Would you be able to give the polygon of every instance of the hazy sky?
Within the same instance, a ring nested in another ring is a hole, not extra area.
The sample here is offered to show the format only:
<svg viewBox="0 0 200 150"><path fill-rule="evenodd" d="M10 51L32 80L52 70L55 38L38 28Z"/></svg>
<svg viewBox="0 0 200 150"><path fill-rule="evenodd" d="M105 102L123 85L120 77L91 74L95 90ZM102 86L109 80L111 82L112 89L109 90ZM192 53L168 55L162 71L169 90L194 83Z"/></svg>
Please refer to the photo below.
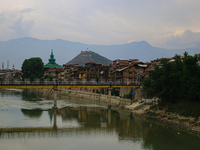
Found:
<svg viewBox="0 0 200 150"><path fill-rule="evenodd" d="M116 44L122 44L134 41L140 41L144 40L155 46L170 48L174 48L195 47L200 41L200 0L0 0L0 41L4 41L17 38L30 37L47 40L61 39L88 44L97 44L101 45Z"/></svg>

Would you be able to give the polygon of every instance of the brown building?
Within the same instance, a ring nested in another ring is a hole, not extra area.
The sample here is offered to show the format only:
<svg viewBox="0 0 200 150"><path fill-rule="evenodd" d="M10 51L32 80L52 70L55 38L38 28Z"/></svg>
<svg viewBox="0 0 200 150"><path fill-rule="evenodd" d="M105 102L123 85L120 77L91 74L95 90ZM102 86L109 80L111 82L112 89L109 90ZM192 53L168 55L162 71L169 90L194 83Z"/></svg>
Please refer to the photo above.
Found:
<svg viewBox="0 0 200 150"><path fill-rule="evenodd" d="M8 69L9 70L0 70L0 80L13 81L18 81L22 79L22 74L21 70L17 70L13 69L12 70Z"/></svg>
<svg viewBox="0 0 200 150"><path fill-rule="evenodd" d="M148 62L147 67L144 72L144 78L147 78L151 72L152 71L155 69L155 65L154 65L150 63L149 64Z"/></svg>
<svg viewBox="0 0 200 150"><path fill-rule="evenodd" d="M78 79L79 77L79 67L82 67L77 64L65 64L63 65L64 69L64 78L65 80L69 80Z"/></svg>
<svg viewBox="0 0 200 150"><path fill-rule="evenodd" d="M85 66L83 66L79 67L79 79L88 79L86 80L95 79L108 79L109 70L109 66L107 65L103 65L99 63L87 62L89 63L85 63Z"/></svg>
<svg viewBox="0 0 200 150"><path fill-rule="evenodd" d="M129 83L134 82L136 83L141 82L144 77L144 71L147 66L147 65L141 62L136 62L134 63L129 65L123 68L114 70L110 72L110 78L111 78L118 81L123 81Z"/></svg>

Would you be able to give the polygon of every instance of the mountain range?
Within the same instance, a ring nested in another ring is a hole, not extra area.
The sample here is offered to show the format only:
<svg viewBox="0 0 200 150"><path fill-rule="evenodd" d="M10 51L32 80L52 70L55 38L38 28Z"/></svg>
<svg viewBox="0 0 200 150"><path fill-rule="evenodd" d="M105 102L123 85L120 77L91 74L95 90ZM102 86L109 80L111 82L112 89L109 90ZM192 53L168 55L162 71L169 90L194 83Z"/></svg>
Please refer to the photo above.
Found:
<svg viewBox="0 0 200 150"><path fill-rule="evenodd" d="M44 64L48 63L48 59L50 58L51 50L52 49L57 63L61 65L66 64L81 52L87 50L92 51L107 58L111 60L120 59L138 59L141 61L145 62L164 57L172 57L176 54L182 55L186 51L191 55L195 54L200 53L200 48L178 49L170 49L172 50L161 48L155 47L151 45L145 41L135 42L119 45L90 45L77 42L72 42L64 40L59 39L55 40L41 40L33 38L26 37L26 38L15 39L7 41L0 41L0 67L1 69L4 62L4 68L12 68L13 63L16 69L21 69L22 64L24 60L33 57L39 57L43 60Z"/></svg>

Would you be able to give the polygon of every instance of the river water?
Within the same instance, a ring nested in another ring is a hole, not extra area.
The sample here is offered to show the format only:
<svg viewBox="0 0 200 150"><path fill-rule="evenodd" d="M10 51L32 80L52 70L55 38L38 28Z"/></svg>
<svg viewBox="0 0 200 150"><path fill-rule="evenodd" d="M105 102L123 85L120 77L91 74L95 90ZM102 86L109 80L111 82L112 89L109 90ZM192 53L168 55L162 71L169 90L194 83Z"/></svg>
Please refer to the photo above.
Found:
<svg viewBox="0 0 200 150"><path fill-rule="evenodd" d="M177 128L161 124L151 121L149 121L139 116L133 114L126 110L118 109L109 109L104 105L93 100L81 99L76 99L72 97L58 97L57 101L58 105L58 109L56 110L51 109L54 103L53 98L50 96L39 95L33 92L25 90L8 90L0 89L0 149L3 150L103 150L172 150L200 150L200 139L197 135L188 133L188 132Z"/></svg>

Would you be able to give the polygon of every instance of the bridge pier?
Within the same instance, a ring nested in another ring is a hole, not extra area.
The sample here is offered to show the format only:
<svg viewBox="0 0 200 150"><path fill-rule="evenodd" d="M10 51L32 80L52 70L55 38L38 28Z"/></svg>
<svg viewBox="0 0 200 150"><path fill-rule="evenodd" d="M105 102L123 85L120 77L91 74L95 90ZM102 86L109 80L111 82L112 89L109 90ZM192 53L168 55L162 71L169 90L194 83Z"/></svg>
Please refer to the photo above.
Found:
<svg viewBox="0 0 200 150"><path fill-rule="evenodd" d="M107 119L108 123L108 127L112 126L111 125L111 109L108 109L107 116L108 114L108 121Z"/></svg>
<svg viewBox="0 0 200 150"><path fill-rule="evenodd" d="M58 109L57 104L57 99L58 89L53 89L54 91L54 104L52 108L54 109Z"/></svg>
<svg viewBox="0 0 200 150"><path fill-rule="evenodd" d="M109 103L111 106L111 92L112 88L110 87L108 89L108 93Z"/></svg>
<svg viewBox="0 0 200 150"><path fill-rule="evenodd" d="M53 129L56 130L58 129L57 124L57 110L54 110L54 116Z"/></svg>

